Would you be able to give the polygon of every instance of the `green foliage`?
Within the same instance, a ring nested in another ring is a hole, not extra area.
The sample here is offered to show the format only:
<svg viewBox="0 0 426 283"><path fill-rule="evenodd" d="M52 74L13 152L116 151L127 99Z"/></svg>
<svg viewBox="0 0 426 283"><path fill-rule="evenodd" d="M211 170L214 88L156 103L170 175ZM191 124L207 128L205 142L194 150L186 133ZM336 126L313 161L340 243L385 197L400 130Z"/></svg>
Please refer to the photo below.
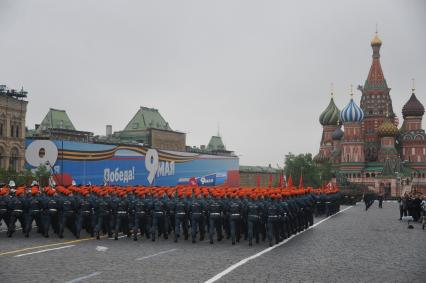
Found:
<svg viewBox="0 0 426 283"><path fill-rule="evenodd" d="M49 179L51 175L50 171L48 170L46 166L41 165L36 169L35 174L35 176L41 186L47 186L49 183Z"/></svg>
<svg viewBox="0 0 426 283"><path fill-rule="evenodd" d="M295 155L290 153L285 156L285 173L287 177L291 175L293 179L293 183L297 186L299 185L300 175L303 174L303 181L305 186L320 187L324 183L330 181L332 177L332 167L330 162L326 162L317 166L313 161L312 154L308 153Z"/></svg>
<svg viewBox="0 0 426 283"><path fill-rule="evenodd" d="M0 169L0 183L8 184L10 180L13 180L17 186L29 186L34 180L38 181L41 186L47 186L51 174L49 170L44 166L39 166L34 172L26 168L23 172L17 172L11 169L5 170L7 169Z"/></svg>

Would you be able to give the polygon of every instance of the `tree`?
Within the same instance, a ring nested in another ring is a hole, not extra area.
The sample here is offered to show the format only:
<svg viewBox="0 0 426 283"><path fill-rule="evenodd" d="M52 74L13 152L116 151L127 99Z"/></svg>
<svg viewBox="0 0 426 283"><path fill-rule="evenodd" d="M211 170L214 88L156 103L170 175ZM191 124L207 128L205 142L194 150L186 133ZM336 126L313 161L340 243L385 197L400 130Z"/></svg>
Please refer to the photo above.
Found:
<svg viewBox="0 0 426 283"><path fill-rule="evenodd" d="M330 181L332 177L332 167L330 162L326 162L322 164L318 165L314 163L312 158L312 154L308 153L295 155L290 152L290 153L285 156L285 168L284 170L287 177L291 175L293 179L294 184L298 187L301 174L303 175L303 179L305 186L317 187L322 186L322 183Z"/></svg>
<svg viewBox="0 0 426 283"><path fill-rule="evenodd" d="M41 165L35 171L29 170L31 169L26 169L22 172L17 172L11 169L5 170L7 169L0 169L0 184L8 184L12 180L15 182L16 186L29 186L34 180L38 181L41 186L47 186L49 183L49 179L51 175L50 171L45 166Z"/></svg>
<svg viewBox="0 0 426 283"><path fill-rule="evenodd" d="M40 186L47 186L49 183L49 179L51 175L50 171L48 170L46 166L42 165L41 165L36 169L35 174L36 180L38 180Z"/></svg>

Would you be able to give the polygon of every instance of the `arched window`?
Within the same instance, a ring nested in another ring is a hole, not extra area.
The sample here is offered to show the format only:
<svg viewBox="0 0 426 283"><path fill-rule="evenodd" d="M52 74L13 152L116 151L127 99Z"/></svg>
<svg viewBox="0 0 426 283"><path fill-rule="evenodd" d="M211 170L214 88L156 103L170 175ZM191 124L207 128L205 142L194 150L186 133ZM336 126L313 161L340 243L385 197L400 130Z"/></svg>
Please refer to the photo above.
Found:
<svg viewBox="0 0 426 283"><path fill-rule="evenodd" d="M13 171L18 171L18 157L19 153L17 148L13 148L11 151L10 157L9 166Z"/></svg>
<svg viewBox="0 0 426 283"><path fill-rule="evenodd" d="M10 136L13 137L14 135L14 125L11 125L11 131Z"/></svg>
<svg viewBox="0 0 426 283"><path fill-rule="evenodd" d="M16 131L15 136L16 137L20 138L19 137L19 126L16 126L15 133Z"/></svg>

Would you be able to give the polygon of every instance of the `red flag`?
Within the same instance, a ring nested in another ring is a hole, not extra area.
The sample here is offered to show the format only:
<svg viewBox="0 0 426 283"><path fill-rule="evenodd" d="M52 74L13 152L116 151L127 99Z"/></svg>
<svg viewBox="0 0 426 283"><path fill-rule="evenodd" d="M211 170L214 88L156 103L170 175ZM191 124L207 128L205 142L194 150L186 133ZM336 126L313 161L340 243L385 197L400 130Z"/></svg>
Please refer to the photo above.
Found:
<svg viewBox="0 0 426 283"><path fill-rule="evenodd" d="M288 181L288 187L290 187L290 188L294 186L293 183L292 177L290 174Z"/></svg>
<svg viewBox="0 0 426 283"><path fill-rule="evenodd" d="M301 174L299 182L299 188L304 188L303 177L303 175Z"/></svg>
<svg viewBox="0 0 426 283"><path fill-rule="evenodd" d="M271 187L272 187L272 185L273 177L271 173L269 177L269 182L268 186Z"/></svg>
<svg viewBox="0 0 426 283"><path fill-rule="evenodd" d="M279 182L278 187L280 187L281 189L283 182L283 176L281 173L279 177Z"/></svg>
<svg viewBox="0 0 426 283"><path fill-rule="evenodd" d="M189 180L189 185L192 186L197 186L198 185L197 180L195 177L191 177Z"/></svg>
<svg viewBox="0 0 426 283"><path fill-rule="evenodd" d="M257 175L257 187L260 187L261 183L261 177L258 173Z"/></svg>

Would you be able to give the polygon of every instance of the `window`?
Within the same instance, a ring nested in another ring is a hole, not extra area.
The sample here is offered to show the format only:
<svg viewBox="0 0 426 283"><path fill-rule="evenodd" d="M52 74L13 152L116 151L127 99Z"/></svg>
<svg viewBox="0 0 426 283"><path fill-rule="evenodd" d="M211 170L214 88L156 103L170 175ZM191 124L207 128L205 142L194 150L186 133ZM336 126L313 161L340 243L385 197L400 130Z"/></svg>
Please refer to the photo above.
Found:
<svg viewBox="0 0 426 283"><path fill-rule="evenodd" d="M10 136L13 137L14 135L14 127L15 126L11 125L11 131Z"/></svg>
<svg viewBox="0 0 426 283"><path fill-rule="evenodd" d="M0 136L3 136L3 123L0 123Z"/></svg>
<svg viewBox="0 0 426 283"><path fill-rule="evenodd" d="M14 147L11 151L9 166L12 170L17 171L18 171L18 150L15 148Z"/></svg>
<svg viewBox="0 0 426 283"><path fill-rule="evenodd" d="M16 126L16 131L15 129L16 135L14 136L19 138L19 126Z"/></svg>

